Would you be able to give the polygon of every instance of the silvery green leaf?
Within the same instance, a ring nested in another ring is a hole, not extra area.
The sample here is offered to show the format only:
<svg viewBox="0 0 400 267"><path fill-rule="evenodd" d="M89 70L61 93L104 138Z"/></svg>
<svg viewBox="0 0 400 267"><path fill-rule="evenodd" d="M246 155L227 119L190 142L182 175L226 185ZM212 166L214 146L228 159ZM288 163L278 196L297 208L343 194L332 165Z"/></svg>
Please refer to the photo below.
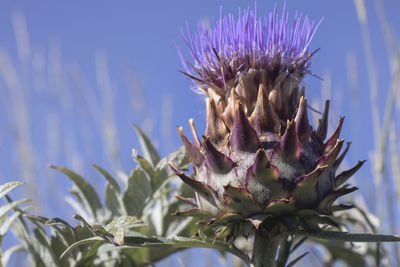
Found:
<svg viewBox="0 0 400 267"><path fill-rule="evenodd" d="M153 167L157 165L157 164L160 160L160 156L158 155L157 151L152 144L150 140L140 128L136 125L134 125L134 127L139 137L139 143L140 141L141 148L147 161L151 163Z"/></svg>
<svg viewBox="0 0 400 267"><path fill-rule="evenodd" d="M135 149L132 149L132 157L134 160L140 167L149 177L150 178L154 176L154 171L153 167L149 161L145 158L139 155Z"/></svg>
<svg viewBox="0 0 400 267"><path fill-rule="evenodd" d="M175 175L175 174L171 169L168 164L170 162L179 169L182 169L188 166L191 162L188 156L184 147L185 146L181 146L179 149L165 157L160 160L156 167L155 166L156 171L163 171L163 170L167 171L167 175L170 176Z"/></svg>
<svg viewBox="0 0 400 267"><path fill-rule="evenodd" d="M104 195L106 208L110 211L112 217L119 216L126 214L125 208L122 201L122 195L116 191L114 187L108 182L107 181L105 188L105 197Z"/></svg>
<svg viewBox="0 0 400 267"><path fill-rule="evenodd" d="M119 193L120 193L120 189L119 185L112 175L109 174L106 170L101 167L97 165L93 165L104 177L113 188L113 189Z"/></svg>
<svg viewBox="0 0 400 267"><path fill-rule="evenodd" d="M103 208L100 200L94 188L83 178L79 175L72 171L66 168L58 166L49 166L64 173L77 187L78 195L79 193L80 198L91 212L96 219L99 214Z"/></svg>
<svg viewBox="0 0 400 267"><path fill-rule="evenodd" d="M104 243L105 242L103 238L99 236L96 236L81 240L80 240L76 242L71 245L61 254L60 259L60 260L62 259L75 248L76 248L82 245L98 242Z"/></svg>
<svg viewBox="0 0 400 267"><path fill-rule="evenodd" d="M37 241L39 242L43 249L44 250L48 252L49 253L43 253L46 255L44 256L46 259L46 263L51 265L53 266L57 266L58 264L58 259L51 248L51 245L50 240L46 233L41 229L35 228L34 231L35 236Z"/></svg>
<svg viewBox="0 0 400 267"><path fill-rule="evenodd" d="M129 177L126 192L123 197L123 202L125 206L127 213L132 216L138 216L139 218L142 213L143 208L151 195L152 191L151 184L148 177L143 171L139 169L134 169Z"/></svg>
<svg viewBox="0 0 400 267"><path fill-rule="evenodd" d="M5 215L3 220L0 220L0 236L4 236L8 230L14 220L19 217L21 213L19 212L14 212L11 216L7 217Z"/></svg>
<svg viewBox="0 0 400 267"><path fill-rule="evenodd" d="M105 229L109 232L113 234L121 229L128 229L137 226L142 226L143 224L143 222L135 217L131 216L122 216L112 220L109 224L106 225Z"/></svg>
<svg viewBox="0 0 400 267"><path fill-rule="evenodd" d="M115 243L119 245L123 245L124 243L125 231L135 226L138 226L143 225L143 222L135 217L129 216L122 216L117 218L116 218L108 224L105 228L105 230L113 235L113 243Z"/></svg>
<svg viewBox="0 0 400 267"><path fill-rule="evenodd" d="M169 183L165 183L169 177L175 177L175 173L171 169L168 163L171 162L179 169L184 169L190 164L190 160L186 153L185 149L182 145L178 150L163 158L159 162L155 168L154 176L152 178L153 190L156 191L162 184L166 185Z"/></svg>
<svg viewBox="0 0 400 267"><path fill-rule="evenodd" d="M76 264L76 266L94 266L94 265L93 261L98 259L98 257L95 257L98 252L99 248L105 243L99 242L96 243L90 247L90 249L85 251L84 255L82 257ZM108 258L105 260L109 260Z"/></svg>
<svg viewBox="0 0 400 267"><path fill-rule="evenodd" d="M2 185L0 185L0 200L3 197L12 190L16 187L21 185L24 183L20 182L14 181L13 182L9 182Z"/></svg>
<svg viewBox="0 0 400 267"><path fill-rule="evenodd" d="M14 201L10 203L4 204L4 205L0 207L0 218L4 216L6 214L11 210L21 204L26 202L31 201L28 199L21 199L23 200Z"/></svg>

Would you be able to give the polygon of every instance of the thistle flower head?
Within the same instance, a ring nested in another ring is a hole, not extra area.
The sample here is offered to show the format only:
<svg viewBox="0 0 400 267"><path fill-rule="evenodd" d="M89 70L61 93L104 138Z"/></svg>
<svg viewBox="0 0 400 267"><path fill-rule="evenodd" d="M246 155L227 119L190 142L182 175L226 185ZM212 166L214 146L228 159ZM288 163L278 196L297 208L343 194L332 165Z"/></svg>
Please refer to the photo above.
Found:
<svg viewBox="0 0 400 267"><path fill-rule="evenodd" d="M256 104L259 84L263 84L265 90L281 120L285 122L294 115L295 107L294 102L299 102L299 85L306 74L310 73L310 59L316 51L310 52L309 46L319 25L300 14L296 13L293 22L289 22L289 15L284 6L281 18L276 8L266 17L258 17L257 8L253 10L247 9L243 11L239 10L239 14L236 20L233 14L223 17L222 12L219 20L214 20L209 28L199 23L197 32L193 33L187 25L187 34L182 32L183 38L193 59L193 63L186 62L180 53L181 59L189 76L195 83L199 92L211 97L225 109L231 97L236 94L245 106L247 112L252 112Z"/></svg>
<svg viewBox="0 0 400 267"><path fill-rule="evenodd" d="M302 24L302 15L296 15L294 23L290 28L286 12L279 20L275 7L268 20L258 18L255 11L246 10L236 22L231 15L213 23L213 29L207 30L201 25L197 35L190 32L187 42L195 62L192 69L197 76L192 76L206 95L207 123L206 130L201 141L191 119L190 124L193 143L184 135L183 128L178 128L180 137L193 164L194 174L193 178L170 165L177 175L196 192L196 198L189 201L195 208L176 214L203 217L206 228L219 229L216 238L224 236L228 241L241 234L248 235L248 229L257 228L262 224L272 228L282 225L283 229L295 227L306 229L310 227L318 228L319 224L338 225L333 218L333 211L351 208L351 205L337 205L333 203L341 196L358 189L345 183L365 162L361 161L350 170L337 174L338 168L349 148L349 143L341 154L344 140L339 138L343 123L342 117L337 128L327 139L327 128L329 101L325 103L325 110L317 128L313 129L309 122L307 101L304 90L299 90L298 84L309 70L311 54L307 50L317 27L306 18Z"/></svg>
<svg viewBox="0 0 400 267"><path fill-rule="evenodd" d="M278 14L276 5L274 9L267 17L258 17L256 7L254 11L249 8L243 11L239 10L238 18L231 14L223 18L221 9L221 15L219 20L213 20L210 28L199 22L197 32L193 34L188 25L186 34L182 32L183 38L193 59L193 63L188 67L186 61L182 60L186 69L199 87L203 90L212 87L218 91L233 86L238 83L240 76L252 70L266 71L268 78L274 81L282 72L299 82L309 71L310 61L313 52L309 52L309 47L318 26L306 16L296 13L293 22L289 23L289 15L284 8L281 18Z"/></svg>

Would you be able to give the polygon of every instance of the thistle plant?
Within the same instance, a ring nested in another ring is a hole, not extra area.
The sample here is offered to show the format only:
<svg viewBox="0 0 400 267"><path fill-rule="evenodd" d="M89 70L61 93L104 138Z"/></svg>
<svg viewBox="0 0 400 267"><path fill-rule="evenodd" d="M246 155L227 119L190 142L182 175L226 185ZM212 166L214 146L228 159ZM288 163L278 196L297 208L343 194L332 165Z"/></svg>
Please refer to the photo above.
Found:
<svg viewBox="0 0 400 267"><path fill-rule="evenodd" d="M339 137L345 118L340 118L336 130L327 137L329 101L326 101L323 115L315 129L310 125L308 117L308 106L302 81L307 74L311 74L311 59L317 50L311 50L310 45L319 25L298 13L291 24L284 7L282 17L278 16L276 7L266 18L258 17L257 12L249 9L240 12L237 19L230 15L213 22L210 30L199 23L197 34L189 29L182 34L194 63L187 62L182 58L188 76L194 81L196 90L206 96L207 124L203 138L198 137L193 120L189 121L193 141L189 141L183 132L182 126L177 129L193 165L193 178L169 164L177 175L197 193L194 199L180 198L193 205L192 209L180 212L176 214L201 218L199 222L203 227L199 235L211 236L215 240L223 239L228 244L232 244L237 237L255 235L251 261L254 266L274 266L279 244L290 235L300 234L339 237L344 233L322 231L327 227L340 227L334 212L353 208L352 204L336 204L337 199L358 189L345 183L366 161L360 161L351 169L338 173L338 169L349 149L349 142L341 153L345 141Z"/></svg>
<svg viewBox="0 0 400 267"><path fill-rule="evenodd" d="M338 258L352 266L367 266L366 255L376 258L376 266L389 258L384 248L370 242L399 242L399 236L377 234L377 223L355 203L338 202L339 198L358 189L347 182L362 166L365 161L359 161L350 169L340 172L339 168L350 148L339 136L345 119L340 118L336 129L328 134L329 99L316 128L310 124L308 116L310 112L303 83L305 77L311 74L311 61L318 49L311 49L312 41L320 25L297 13L292 21L285 9L280 17L276 8L265 18L259 17L256 10L239 11L239 17L229 15L213 22L210 29L200 24L196 33L189 29L182 34L193 61L186 61L179 51L187 75L194 83L195 90L206 97L207 127L201 138L198 134L193 119L189 120L192 142L186 137L182 127L177 127L184 146L162 159L147 136L136 126L144 156L133 150L133 159L138 166L129 173L115 178L103 168L95 166L106 181L104 197L100 196L98 187L90 184L78 174L64 167L51 167L64 173L74 185L70 192L74 198L66 198L77 213L74 218L80 221L75 227L59 217L51 219L30 214L26 207L19 207L26 199L14 201L6 195L8 203L0 207L0 243L9 227L21 243L0 254L1 264L6 265L15 252L25 251L29 256L30 264L36 266L144 266L151 265L176 252L189 247L213 248L225 255L228 251L249 266L292 266L308 254L296 251L306 240L323 245L330 259L324 259L325 265L333 265ZM13 182L0 186L0 199L21 183ZM360 251L351 242L367 242ZM187 173L191 163L194 174ZM347 231L361 231L365 233L351 234ZM296 257L287 263L294 253Z"/></svg>

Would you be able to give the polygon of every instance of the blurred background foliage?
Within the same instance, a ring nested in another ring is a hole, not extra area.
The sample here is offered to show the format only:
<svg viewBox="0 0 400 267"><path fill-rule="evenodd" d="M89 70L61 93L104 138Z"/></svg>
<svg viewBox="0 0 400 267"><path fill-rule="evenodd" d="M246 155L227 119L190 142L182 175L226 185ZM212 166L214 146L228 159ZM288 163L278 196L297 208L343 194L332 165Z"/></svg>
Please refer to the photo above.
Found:
<svg viewBox="0 0 400 267"><path fill-rule="evenodd" d="M101 166L122 181L138 165L132 157L132 148L139 149L140 144L131 123L138 124L153 142L160 155L165 156L182 146L174 126L186 125L189 118L194 117L200 133L205 127L205 110L203 99L188 89L193 85L177 71L182 69L173 40L180 47L184 47L179 30L187 22L193 28L199 20L208 24L212 16L219 17L219 6L223 4L224 12L237 14L237 7L254 6L254 1L210 1L123 1L118 4L94 1L57 3L50 1L24 1L2 2L0 6L0 176L1 184L14 180L25 181L25 185L12 193L13 199L30 198L34 200L30 213L63 218L72 225L77 224L72 217L74 204L68 192L71 184L62 174L47 167L51 165L65 166L84 177L100 193L106 189L105 181L92 164ZM320 111L325 99L331 99L330 124L335 125L340 114L346 116L343 136L354 143L347 158L350 167L359 159L368 159L367 163L351 182L361 188L354 197L358 206L371 213L369 217L377 232L398 233L400 188L400 148L399 144L400 84L399 1L391 0L317 1L313 0L301 1L288 0L287 5L291 14L298 10L317 20L325 18L312 44L312 48L322 48L313 60L312 70L320 78L308 77L305 82L312 108ZM326 264L337 257L321 246L305 246L299 254L307 250L311 252L307 260L315 266ZM199 264L209 265L224 264L212 251L194 249L179 255L184 258L194 258L211 252L212 257L202 257ZM400 264L400 255L398 244L386 245L387 264ZM271 11L274 3L270 1L258 1L259 13ZM8 248L17 243L11 235L6 235L2 246ZM162 264L177 265L179 260L175 257ZM370 248L356 245L362 255ZM320 115L314 112L315 121Z"/></svg>

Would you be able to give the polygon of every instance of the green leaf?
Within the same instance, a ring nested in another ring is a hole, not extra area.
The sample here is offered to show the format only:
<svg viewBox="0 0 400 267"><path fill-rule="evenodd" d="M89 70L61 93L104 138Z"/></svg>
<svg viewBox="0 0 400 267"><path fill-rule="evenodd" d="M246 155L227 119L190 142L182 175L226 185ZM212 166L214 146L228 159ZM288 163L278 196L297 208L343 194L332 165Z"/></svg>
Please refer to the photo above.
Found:
<svg viewBox="0 0 400 267"><path fill-rule="evenodd" d="M366 233L352 234L346 232L328 231L311 232L299 231L298 234L307 236L315 238L319 238L329 240L334 240L346 242L400 242L400 236L394 235L390 235L370 234Z"/></svg>
<svg viewBox="0 0 400 267"><path fill-rule="evenodd" d="M82 201L84 201L84 205L91 211L93 216L96 218L99 212L101 212L103 208L100 200L94 188L83 178L79 175L72 171L66 168L58 166L49 166L52 168L60 171L64 173L77 187L78 192Z"/></svg>
<svg viewBox="0 0 400 267"><path fill-rule="evenodd" d="M105 170L99 166L97 165L93 165L104 177L114 189L116 191L119 193L121 191L119 185L115 179Z"/></svg>
<svg viewBox="0 0 400 267"><path fill-rule="evenodd" d="M306 252L302 254L289 263L286 267L291 267L293 266L304 257L310 253L308 252Z"/></svg>
<svg viewBox="0 0 400 267"><path fill-rule="evenodd" d="M134 127L139 137L139 141L141 146L141 148L147 161L151 163L153 167L157 165L157 164L160 160L160 157L152 144L150 140L140 128L136 125L134 125Z"/></svg>
<svg viewBox="0 0 400 267"><path fill-rule="evenodd" d="M15 212L10 216L8 217L4 216L4 219L0 220L0 236L4 236L7 232L13 221L19 217L21 213L19 212Z"/></svg>
<svg viewBox="0 0 400 267"><path fill-rule="evenodd" d="M3 197L16 187L21 185L24 183L20 182L14 181L13 182L9 182L2 185L0 185L0 200Z"/></svg>
<svg viewBox="0 0 400 267"><path fill-rule="evenodd" d="M137 154L137 151L133 149L132 152L132 156L135 161L142 169L144 171L148 174L149 178L153 177L154 175L154 171L153 167L149 161L145 158Z"/></svg>
<svg viewBox="0 0 400 267"><path fill-rule="evenodd" d="M185 146L181 146L178 150L161 159L157 165L155 169L157 170L155 171L166 171L168 176L174 176L175 172L171 170L171 169L168 164L170 162L179 169L183 169L187 167L191 162L188 156L184 147Z"/></svg>
<svg viewBox="0 0 400 267"><path fill-rule="evenodd" d="M34 232L36 239L42 247L47 253L45 253L46 257L45 256L46 262L49 266L57 266L58 264L59 259L56 256L54 252L51 248L51 244L50 239L44 231L44 230L37 228L36 229L35 227ZM52 260L51 264L50 264L49 260Z"/></svg>
<svg viewBox="0 0 400 267"><path fill-rule="evenodd" d="M96 242L99 242L104 243L104 241L102 237L98 236L95 236L93 237L81 240L78 241L69 246L61 255L60 257L60 261L62 259L75 248L79 247L79 246Z"/></svg>
<svg viewBox="0 0 400 267"><path fill-rule="evenodd" d="M135 217L129 216L122 216L118 218L116 218L112 221L105 227L107 231L114 235L114 242L118 244L119 245L123 245L126 230L127 230L135 226L139 226L143 225L143 222Z"/></svg>
<svg viewBox="0 0 400 267"><path fill-rule="evenodd" d="M122 202L122 198L121 194L117 192L113 186L108 182L106 183L105 192L105 204L107 208L111 213L112 217L119 216L120 216L126 213L125 208Z"/></svg>
<svg viewBox="0 0 400 267"><path fill-rule="evenodd" d="M23 200L14 201L10 203L8 203L0 207L0 218L4 216L6 214L11 210L17 206L25 202L31 201L28 199L21 199Z"/></svg>
<svg viewBox="0 0 400 267"><path fill-rule="evenodd" d="M113 234L121 229L128 229L137 226L142 226L143 224L143 222L135 217L131 216L122 216L112 220L109 224L106 225L105 229L109 232Z"/></svg>
<svg viewBox="0 0 400 267"><path fill-rule="evenodd" d="M123 197L123 202L125 206L128 215L140 217L141 213L142 215L143 208L151 195L152 191L151 185L148 177L143 171L139 169L134 169L128 179L128 183L127 187L126 192Z"/></svg>
<svg viewBox="0 0 400 267"><path fill-rule="evenodd" d="M154 192L170 177L176 177L175 172L173 172L168 164L170 162L179 169L183 169L187 167L191 162L189 158L186 153L185 148L182 146L176 151L161 159L155 168L154 174L151 178Z"/></svg>
<svg viewBox="0 0 400 267"><path fill-rule="evenodd" d="M76 264L76 266L93 266L95 265L91 262L99 258L96 258L98 250L99 250L100 246L101 246L105 243L99 242L95 244L90 248L90 249L86 251L82 258Z"/></svg>
<svg viewBox="0 0 400 267"><path fill-rule="evenodd" d="M82 221L83 227L81 228L89 230L89 232L90 232L94 235L96 235L95 231L93 230L91 225L80 215L78 214L74 214L74 216L73 216L75 219L80 221L81 223ZM78 226L76 227L77 231L79 229Z"/></svg>

